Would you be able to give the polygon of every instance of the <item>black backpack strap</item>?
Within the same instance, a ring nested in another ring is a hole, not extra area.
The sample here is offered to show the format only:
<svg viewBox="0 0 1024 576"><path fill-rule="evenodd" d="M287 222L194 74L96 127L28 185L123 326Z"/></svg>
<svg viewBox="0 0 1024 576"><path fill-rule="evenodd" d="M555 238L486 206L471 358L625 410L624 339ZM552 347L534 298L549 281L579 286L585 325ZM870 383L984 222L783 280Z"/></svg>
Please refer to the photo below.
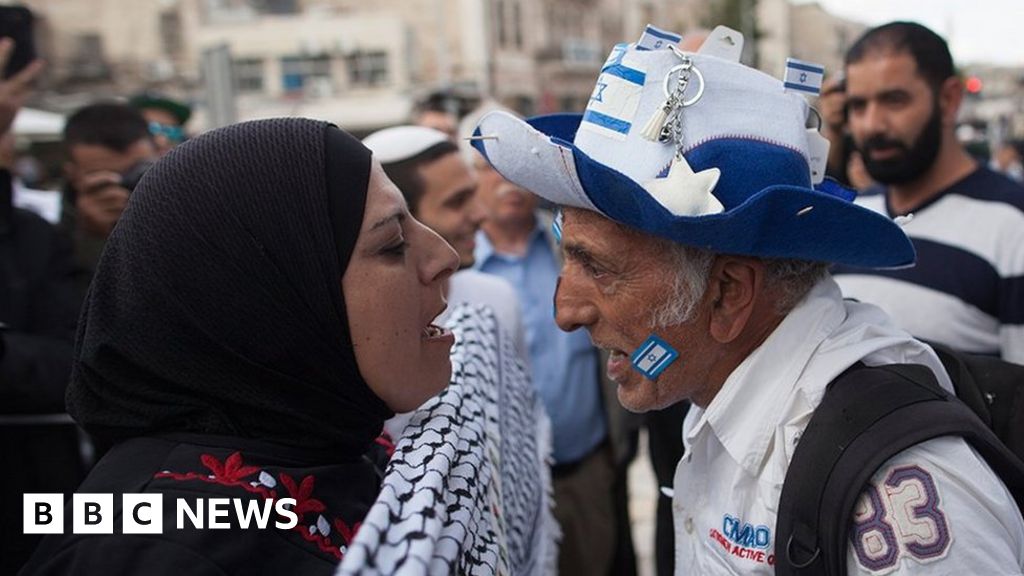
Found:
<svg viewBox="0 0 1024 576"><path fill-rule="evenodd" d="M917 444L942 436L961 436L968 440L1007 485L1020 507L1024 502L1024 466L964 404L938 386L929 368L916 365L893 365L870 368L857 364L831 383L795 450L782 490L776 527L776 575L845 575L849 528L854 508L863 488L881 465L897 454Z"/></svg>
<svg viewBox="0 0 1024 576"><path fill-rule="evenodd" d="M939 343L928 342L943 363L955 384L957 396L976 412L1011 451L1020 457L1024 456L1024 365L1003 361L999 357L959 352Z"/></svg>

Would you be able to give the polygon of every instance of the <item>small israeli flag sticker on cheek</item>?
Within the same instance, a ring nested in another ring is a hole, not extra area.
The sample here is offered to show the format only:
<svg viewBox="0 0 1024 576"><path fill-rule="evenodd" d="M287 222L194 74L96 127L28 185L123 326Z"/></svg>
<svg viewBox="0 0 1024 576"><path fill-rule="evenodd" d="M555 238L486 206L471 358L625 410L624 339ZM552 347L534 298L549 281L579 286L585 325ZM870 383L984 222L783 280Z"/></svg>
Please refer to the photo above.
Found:
<svg viewBox="0 0 1024 576"><path fill-rule="evenodd" d="M561 244L562 240L563 212L559 209L556 213L554 219L552 223L552 231L555 237L557 244Z"/></svg>
<svg viewBox="0 0 1024 576"><path fill-rule="evenodd" d="M812 95L816 96L820 94L825 68L818 64L803 61L793 58L787 58L786 63L784 86L787 91L796 91L808 95Z"/></svg>
<svg viewBox="0 0 1024 576"><path fill-rule="evenodd" d="M631 356L631 362L634 368L650 380L654 380L670 365L678 358L679 354L667 342L652 334Z"/></svg>

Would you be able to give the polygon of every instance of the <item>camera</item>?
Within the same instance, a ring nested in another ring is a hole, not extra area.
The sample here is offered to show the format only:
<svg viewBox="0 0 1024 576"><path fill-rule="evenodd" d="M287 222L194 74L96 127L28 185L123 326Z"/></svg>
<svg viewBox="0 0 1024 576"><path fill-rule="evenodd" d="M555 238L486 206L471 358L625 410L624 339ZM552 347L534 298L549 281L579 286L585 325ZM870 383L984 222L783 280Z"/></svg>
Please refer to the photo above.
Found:
<svg viewBox="0 0 1024 576"><path fill-rule="evenodd" d="M34 17L31 11L26 7L17 5L0 5L0 37L9 37L16 43L2 72L3 78L8 78L16 74L36 58L36 51L34 39Z"/></svg>

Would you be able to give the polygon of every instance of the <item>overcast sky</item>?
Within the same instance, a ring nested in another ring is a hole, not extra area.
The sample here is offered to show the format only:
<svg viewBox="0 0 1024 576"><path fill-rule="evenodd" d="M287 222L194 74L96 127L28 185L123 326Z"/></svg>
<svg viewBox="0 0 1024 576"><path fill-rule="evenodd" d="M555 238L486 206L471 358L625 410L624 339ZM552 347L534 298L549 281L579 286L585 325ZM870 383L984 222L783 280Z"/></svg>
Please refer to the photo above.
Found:
<svg viewBox="0 0 1024 576"><path fill-rule="evenodd" d="M816 0L831 13L871 25L899 19L919 21L946 38L950 45L957 64L985 63L1024 66L1024 0ZM793 0L797 3L806 3L813 0Z"/></svg>

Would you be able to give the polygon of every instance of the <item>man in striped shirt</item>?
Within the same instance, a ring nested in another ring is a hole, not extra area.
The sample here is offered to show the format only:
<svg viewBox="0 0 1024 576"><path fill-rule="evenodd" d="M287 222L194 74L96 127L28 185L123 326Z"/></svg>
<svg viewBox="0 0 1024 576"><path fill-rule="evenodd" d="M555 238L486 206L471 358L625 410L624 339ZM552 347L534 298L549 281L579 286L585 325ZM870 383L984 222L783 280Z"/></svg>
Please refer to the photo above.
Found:
<svg viewBox="0 0 1024 576"><path fill-rule="evenodd" d="M957 114L964 97L962 82L955 74L947 43L932 31L916 23L894 22L870 30L853 45L846 57L848 126L870 175L881 184L866 192L857 203L894 218L905 217L903 227L918 252L916 267L894 270L865 270L841 266L833 271L846 296L879 305L913 335L971 352L997 355L1024 365L1024 188L981 165L967 153L955 136Z"/></svg>

